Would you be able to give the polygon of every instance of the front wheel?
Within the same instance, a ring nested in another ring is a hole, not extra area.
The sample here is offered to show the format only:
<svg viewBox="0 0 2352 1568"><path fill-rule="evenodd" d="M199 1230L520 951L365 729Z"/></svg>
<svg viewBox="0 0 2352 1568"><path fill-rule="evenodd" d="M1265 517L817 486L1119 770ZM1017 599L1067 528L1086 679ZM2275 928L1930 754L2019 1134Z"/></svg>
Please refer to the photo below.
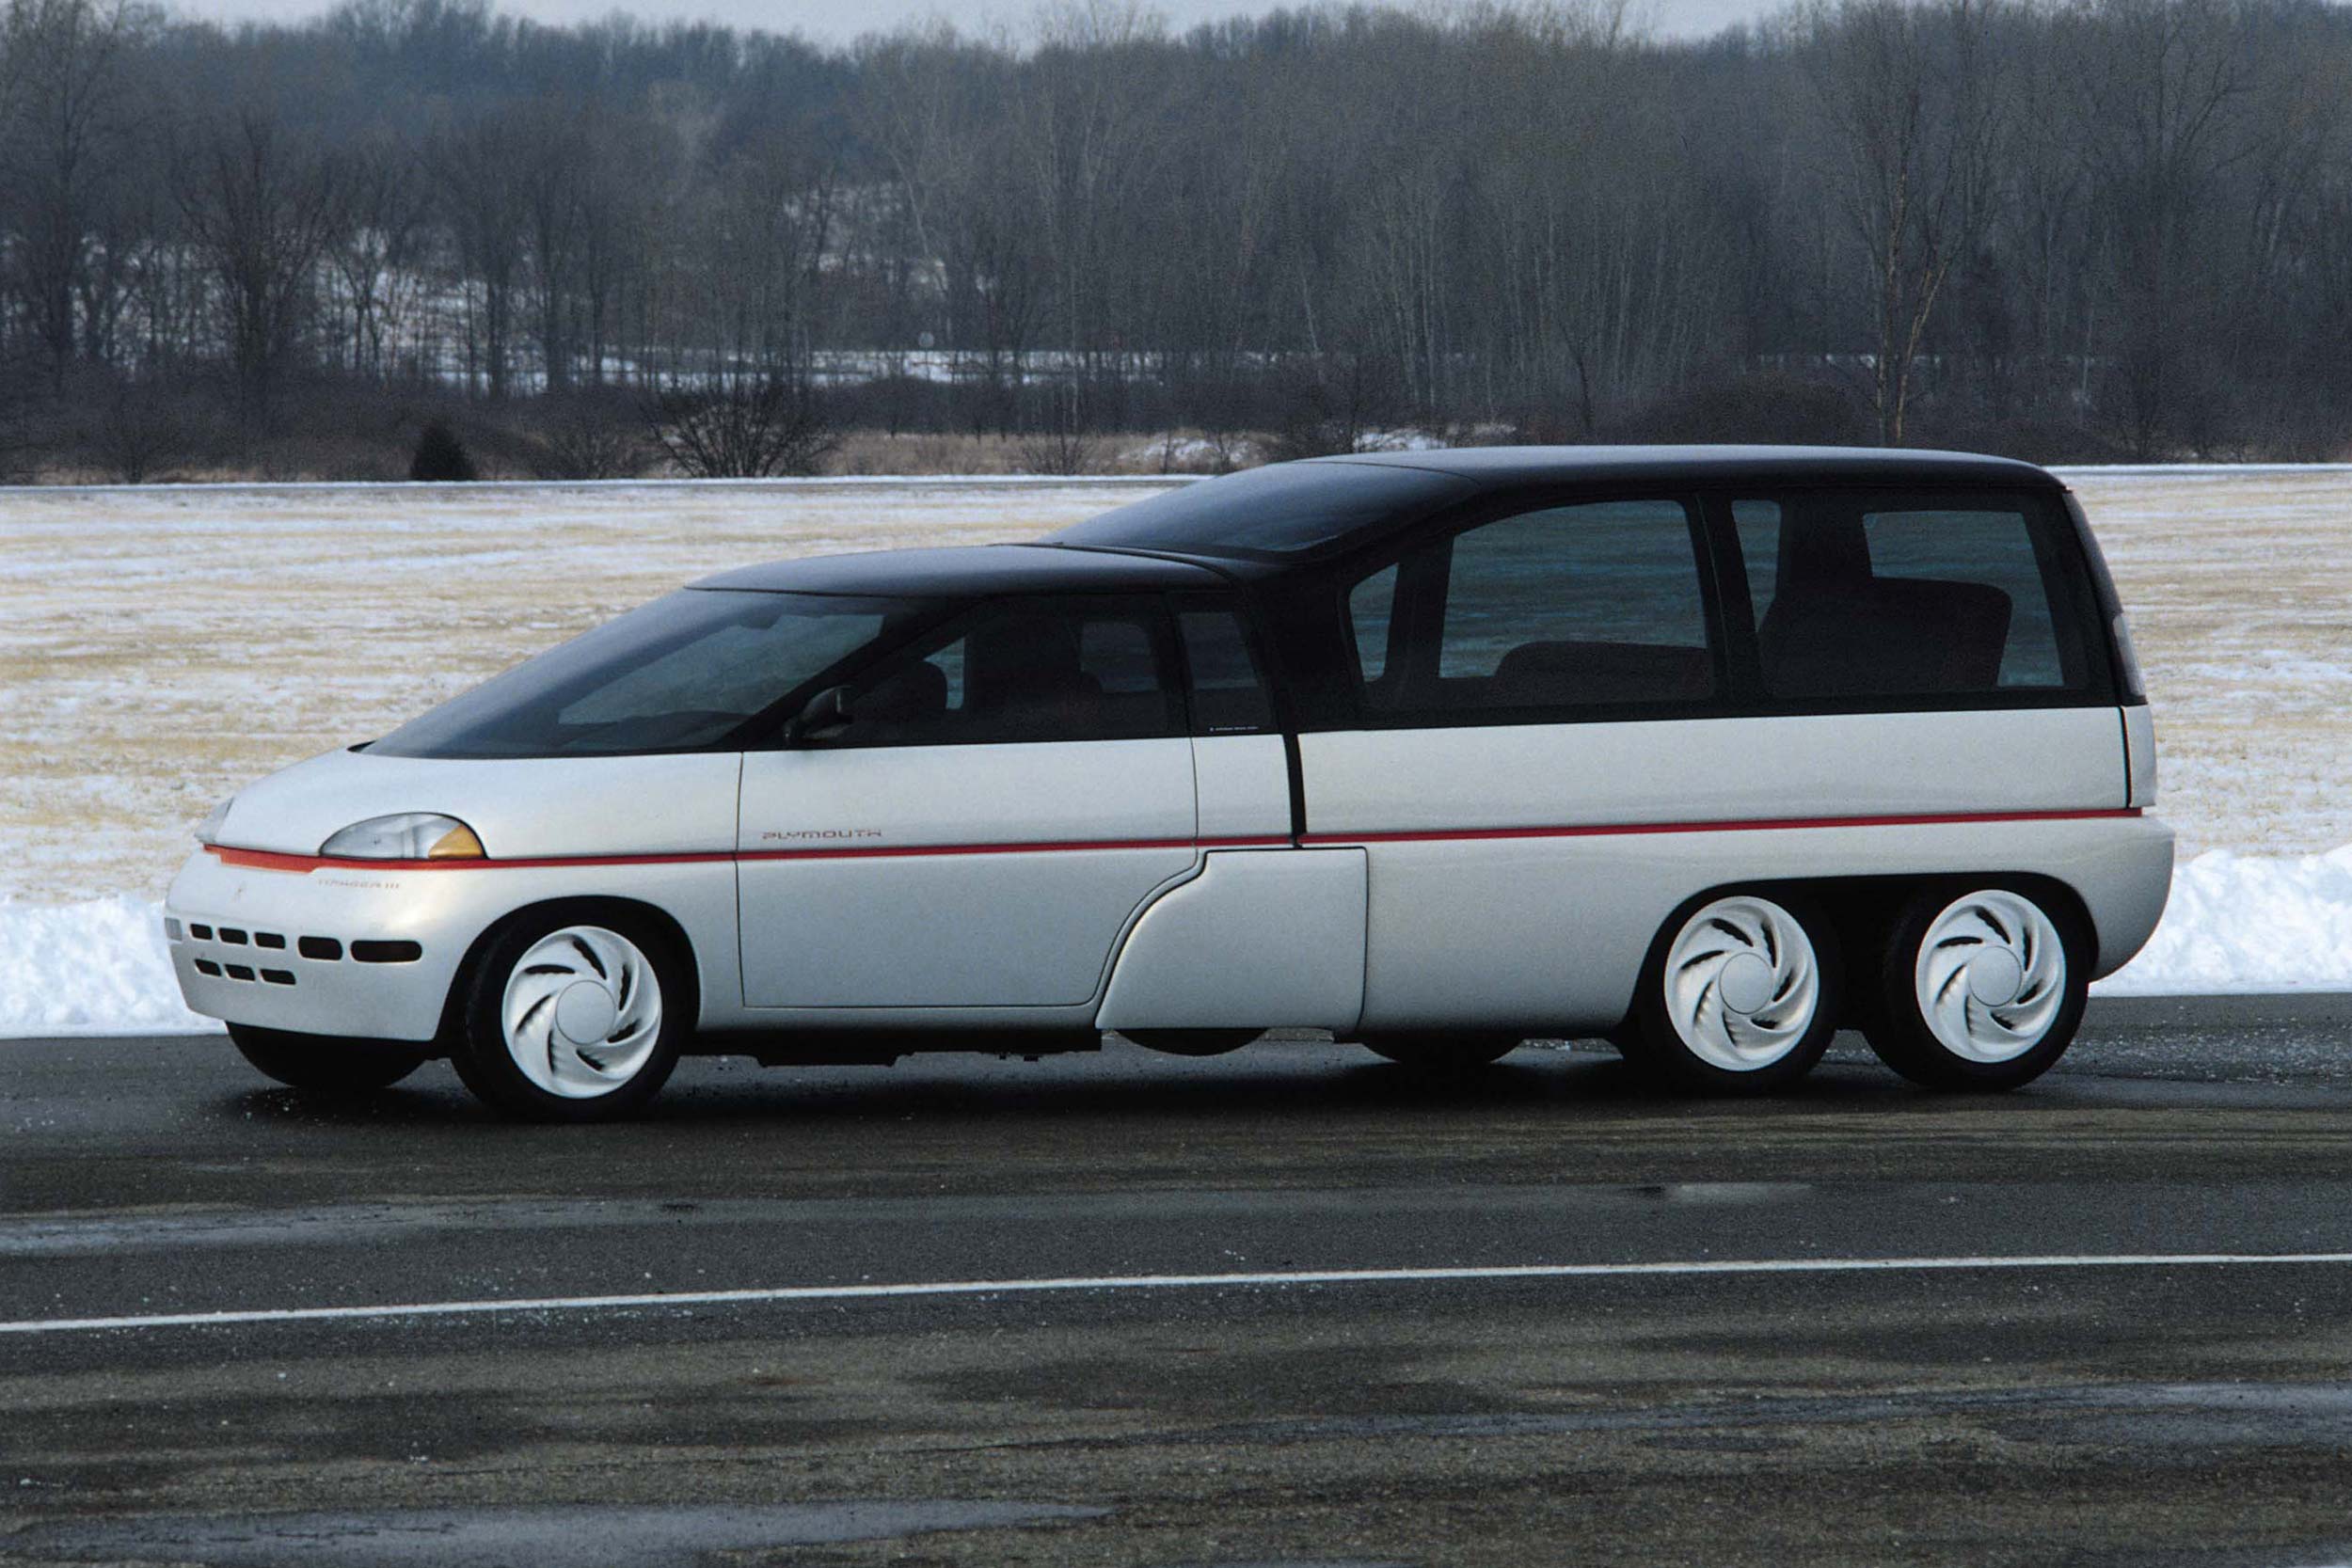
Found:
<svg viewBox="0 0 2352 1568"><path fill-rule="evenodd" d="M660 934L640 918L599 911L580 915L548 911L525 915L498 933L473 958L463 980L461 1023L452 1061L471 1091L507 1115L540 1121L584 1122L615 1119L640 1111L666 1083L691 1023L691 987L682 961Z"/></svg>
<svg viewBox="0 0 2352 1568"><path fill-rule="evenodd" d="M2000 1090L2020 1086L2045 1072L2072 1043L2088 999L2088 946L2073 915L2062 907L2010 887L1985 886L1953 895L1951 888L1923 893L1905 908L1880 965L1880 1011L1867 1033L1871 1047L1887 1066L1915 1083L1938 1088Z"/></svg>
<svg viewBox="0 0 2352 1568"><path fill-rule="evenodd" d="M305 1034L231 1023L227 1026L233 1045L249 1064L278 1083L298 1088L355 1093L383 1089L408 1076L429 1058L426 1050L405 1042Z"/></svg>
<svg viewBox="0 0 2352 1568"><path fill-rule="evenodd" d="M1650 1078L1679 1090L1723 1094L1768 1094L1797 1082L1820 1061L1836 1029L1842 976L1837 951L1825 923L1796 899L1737 892L1708 899L1663 929L1645 968L1630 1023L1619 1045L1630 1064Z"/></svg>

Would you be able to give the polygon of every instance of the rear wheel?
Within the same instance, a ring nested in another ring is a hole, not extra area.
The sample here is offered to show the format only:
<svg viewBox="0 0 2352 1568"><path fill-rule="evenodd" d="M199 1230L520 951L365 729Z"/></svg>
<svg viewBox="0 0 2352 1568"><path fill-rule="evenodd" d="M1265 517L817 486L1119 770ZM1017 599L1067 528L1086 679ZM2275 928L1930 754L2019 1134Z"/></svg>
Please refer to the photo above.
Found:
<svg viewBox="0 0 2352 1568"><path fill-rule="evenodd" d="M1523 1037L1491 1032L1433 1032L1406 1034L1380 1034L1366 1037L1361 1042L1367 1049L1395 1064L1424 1073L1446 1074L1473 1070L1493 1064L1519 1045Z"/></svg>
<svg viewBox="0 0 2352 1568"><path fill-rule="evenodd" d="M1711 897L1663 929L1645 968L1629 1030L1621 1037L1620 1049L1644 1074L1676 1088L1705 1093L1762 1094L1784 1088L1810 1071L1825 1051L1836 1026L1842 978L1837 951L1825 923L1796 898L1739 893Z"/></svg>
<svg viewBox="0 0 2352 1568"><path fill-rule="evenodd" d="M387 1087L408 1076L429 1057L424 1048L405 1042L304 1034L233 1023L227 1026L234 1047L248 1063L277 1083L298 1088L363 1093Z"/></svg>
<svg viewBox="0 0 2352 1568"><path fill-rule="evenodd" d="M1921 894L1903 911L1883 958L1879 978L1880 1006L1867 1037L1884 1064L1913 1082L1939 1088L2009 1089L2029 1082L2052 1067L2073 1040L2087 1000L2090 949L2072 912L2053 901L2005 886L1983 886L1954 895L1949 887Z"/></svg>
<svg viewBox="0 0 2352 1568"><path fill-rule="evenodd" d="M582 1122L614 1119L638 1112L658 1093L672 1071L691 1022L691 982L669 942L643 919L601 911L581 917L552 911L527 914L496 935L474 958L462 981L460 1035L452 1061L475 1094L508 1115L542 1121Z"/></svg>

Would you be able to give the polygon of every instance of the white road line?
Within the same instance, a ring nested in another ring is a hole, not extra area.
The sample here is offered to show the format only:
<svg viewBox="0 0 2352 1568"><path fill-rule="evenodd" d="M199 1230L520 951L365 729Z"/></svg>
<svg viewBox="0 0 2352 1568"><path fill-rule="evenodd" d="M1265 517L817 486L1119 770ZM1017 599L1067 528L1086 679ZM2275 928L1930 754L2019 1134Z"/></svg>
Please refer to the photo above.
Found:
<svg viewBox="0 0 2352 1568"><path fill-rule="evenodd" d="M2272 1254L2036 1255L1997 1257L1724 1259L1064 1277L815 1286L563 1297L488 1299L353 1307L298 1307L0 1322L0 1334L29 1335L114 1330L723 1306L1035 1293L1469 1281L1497 1281L1616 1277L2083 1269L2144 1269L2352 1263L2352 1252Z"/></svg>

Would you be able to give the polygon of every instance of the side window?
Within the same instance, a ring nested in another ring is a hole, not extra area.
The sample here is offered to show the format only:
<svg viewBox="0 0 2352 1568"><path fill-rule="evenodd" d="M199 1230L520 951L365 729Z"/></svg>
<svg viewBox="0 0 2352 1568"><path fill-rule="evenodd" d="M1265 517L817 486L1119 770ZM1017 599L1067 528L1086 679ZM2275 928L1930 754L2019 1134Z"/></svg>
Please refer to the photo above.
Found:
<svg viewBox="0 0 2352 1568"><path fill-rule="evenodd" d="M1733 516L1750 592L1753 612L1759 623L1768 615L1777 579L1782 512L1776 501L1740 500L1733 503Z"/></svg>
<svg viewBox="0 0 2352 1568"><path fill-rule="evenodd" d="M1367 684L1382 681L1386 673L1399 571L1393 564L1374 573L1355 585L1347 598L1349 620L1361 678Z"/></svg>
<svg viewBox="0 0 2352 1568"><path fill-rule="evenodd" d="M1241 621L1232 610L1195 609L1181 610L1178 619L1190 677L1194 734L1202 736L1261 732L1274 727L1271 703Z"/></svg>
<svg viewBox="0 0 2352 1568"><path fill-rule="evenodd" d="M1183 734L1163 611L1155 600L1046 597L989 605L960 620L930 646L900 656L853 689L849 703L852 722L834 744L852 746L971 744L1154 737Z"/></svg>
<svg viewBox="0 0 2352 1568"><path fill-rule="evenodd" d="M1865 515L1863 524L1874 578L1981 586L2006 595L2010 612L1994 684L2000 687L2052 688L2067 685L2058 652L2050 598L2025 516L2013 512L1883 512Z"/></svg>
<svg viewBox="0 0 2352 1568"><path fill-rule="evenodd" d="M1766 691L1781 699L1986 695L2078 689L2086 679L2079 632L2061 612L2072 601L2053 510L2029 499L1822 495L1734 503L1734 516L1756 616L1757 643Z"/></svg>
<svg viewBox="0 0 2352 1568"><path fill-rule="evenodd" d="M1516 514L1423 546L1402 562L1400 621L1410 631L1395 643L1384 679L1366 681L1365 708L1408 721L1502 710L1597 710L1707 699L1719 686L1691 511L1679 501L1659 499L1557 505Z"/></svg>

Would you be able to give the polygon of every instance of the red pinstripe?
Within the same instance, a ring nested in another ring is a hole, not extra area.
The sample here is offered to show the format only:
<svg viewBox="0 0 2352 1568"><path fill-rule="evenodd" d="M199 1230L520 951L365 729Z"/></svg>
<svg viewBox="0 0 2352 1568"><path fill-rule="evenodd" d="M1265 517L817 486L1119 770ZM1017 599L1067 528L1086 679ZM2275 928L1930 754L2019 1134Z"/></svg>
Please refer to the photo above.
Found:
<svg viewBox="0 0 2352 1568"><path fill-rule="evenodd" d="M1526 838L1530 839L1941 825L1956 825L2095 819L2141 816L2142 808L2129 808L1982 813L1890 815L1869 816L1736 819L1565 826L1310 834L1299 840L1303 846L1330 846L1413 842L1449 842Z"/></svg>
<svg viewBox="0 0 2352 1568"><path fill-rule="evenodd" d="M1092 851L1291 847L1295 841L1288 834L1189 839L1018 842L982 844L807 847L803 848L469 860L370 860L290 854L217 845L205 847L226 865L297 873L332 869L387 872L598 867L665 864L836 859L898 858ZM1295 842L1304 847L1864 828L2127 818L2144 815L2140 807L2107 809L1717 820L1307 834Z"/></svg>

